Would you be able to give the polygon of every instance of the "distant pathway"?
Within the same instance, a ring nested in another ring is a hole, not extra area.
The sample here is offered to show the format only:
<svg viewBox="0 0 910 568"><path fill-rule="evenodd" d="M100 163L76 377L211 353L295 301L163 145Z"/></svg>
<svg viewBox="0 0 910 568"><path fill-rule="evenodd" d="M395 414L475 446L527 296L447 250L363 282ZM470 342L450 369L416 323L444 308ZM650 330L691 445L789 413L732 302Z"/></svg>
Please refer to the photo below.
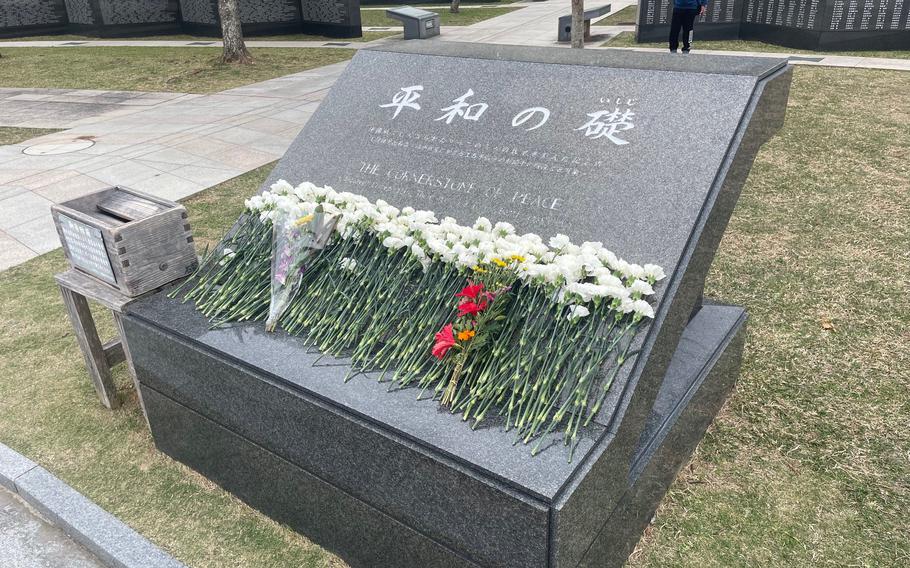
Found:
<svg viewBox="0 0 910 568"><path fill-rule="evenodd" d="M0 271L60 246L50 215L50 205L118 184L170 199L183 198L280 158L345 67L344 62L209 95L160 94L165 101L119 114L104 107L98 117L81 119L61 113L59 126L69 122L74 127L15 145L0 147ZM27 115L40 116L42 106L30 107L20 123L25 123ZM20 94L33 98L43 94L31 88ZM49 102L43 108L52 113L56 103ZM114 96L97 91L95 97ZM0 99L0 115L5 105ZM14 107L25 103L12 101Z"/></svg>
<svg viewBox="0 0 910 568"><path fill-rule="evenodd" d="M30 128L73 128L82 122L127 115L188 96L182 93L59 89L15 88L0 88L0 126Z"/></svg>
<svg viewBox="0 0 910 568"><path fill-rule="evenodd" d="M441 31L443 40L518 45L534 45L539 46L568 45L557 43L557 34L558 18L571 13L571 0L548 0L544 2L533 2L509 5L524 8L479 22L473 25L454 29L450 29L444 26ZM611 0L593 1L589 0L586 7L591 8L605 4L611 4L611 13L615 13L628 6L637 4L635 0Z"/></svg>

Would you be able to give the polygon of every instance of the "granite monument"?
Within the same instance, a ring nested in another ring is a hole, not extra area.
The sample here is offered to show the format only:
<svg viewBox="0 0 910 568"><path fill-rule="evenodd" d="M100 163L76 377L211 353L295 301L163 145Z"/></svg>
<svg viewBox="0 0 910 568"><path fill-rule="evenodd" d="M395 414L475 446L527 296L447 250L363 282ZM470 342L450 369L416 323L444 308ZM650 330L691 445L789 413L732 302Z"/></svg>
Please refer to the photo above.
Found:
<svg viewBox="0 0 910 568"><path fill-rule="evenodd" d="M564 445L553 443L536 456L493 421L476 430L430 400L418 401L412 388L393 391L367 373L345 383L347 363L305 350L300 339L252 323L215 329L189 304L160 294L136 303L124 322L152 433L159 449L199 471L255 507L338 553L353 566L618 566L625 560L679 468L686 462L736 379L744 337L745 310L702 300L706 273L757 151L783 123L792 71L782 59L694 56L687 58L632 52L578 52L556 49L423 42L359 51L268 180L309 181L469 221L480 215L513 223L519 231L601 241L630 261L660 263L669 275L658 290L655 320L635 338L637 355L617 378L599 418L586 429L571 461Z"/></svg>

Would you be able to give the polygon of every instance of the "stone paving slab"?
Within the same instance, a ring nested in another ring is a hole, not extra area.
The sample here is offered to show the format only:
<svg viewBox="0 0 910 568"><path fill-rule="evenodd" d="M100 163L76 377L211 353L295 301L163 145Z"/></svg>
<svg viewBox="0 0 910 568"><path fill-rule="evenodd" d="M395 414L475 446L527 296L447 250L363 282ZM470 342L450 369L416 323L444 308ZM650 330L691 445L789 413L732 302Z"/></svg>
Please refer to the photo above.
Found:
<svg viewBox="0 0 910 568"><path fill-rule="evenodd" d="M545 2L534 2L522 4L523 8L503 15L488 19L466 27L458 27L442 26L440 40L517 45L555 46L559 45L568 46L557 42L557 32L558 18L571 13L571 0L549 0ZM607 4L611 4L611 12L591 22L593 23L628 6L636 4L635 0L606 0L594 2L588 2L588 8Z"/></svg>
<svg viewBox="0 0 910 568"><path fill-rule="evenodd" d="M11 568L103 568L103 564L86 550L74 542L60 530L41 518L7 490L0 489L0 566Z"/></svg>
<svg viewBox="0 0 910 568"><path fill-rule="evenodd" d="M0 442L0 545L0 566L22 568L93 568L100 566L119 568L185 568L185 566L109 513L40 466ZM40 514L40 518L11 497L10 492Z"/></svg>
<svg viewBox="0 0 910 568"><path fill-rule="evenodd" d="M0 126L38 128L70 128L89 119L96 120L109 117L126 115L141 111L143 107L155 106L184 97L183 93L110 91L62 89L0 88Z"/></svg>
<svg viewBox="0 0 910 568"><path fill-rule="evenodd" d="M72 199L111 185L123 185L176 201L280 158L347 64L341 63L209 95L187 95L176 93L136 93L133 97L102 91L0 89L0 116L5 105L33 105L27 109L37 116L41 107L53 117L53 106L75 103L50 101L57 98L108 101L123 99L121 104L86 104L93 107L118 106L141 100L150 104L131 106L126 113L108 113L71 121L72 128L0 149L0 271L59 247L49 212L50 204ZM58 152L53 155L27 155L38 146ZM61 120L77 118L60 111ZM66 152L70 144L79 144L78 150ZM30 100L47 94L43 100ZM27 99L8 99L25 95Z"/></svg>

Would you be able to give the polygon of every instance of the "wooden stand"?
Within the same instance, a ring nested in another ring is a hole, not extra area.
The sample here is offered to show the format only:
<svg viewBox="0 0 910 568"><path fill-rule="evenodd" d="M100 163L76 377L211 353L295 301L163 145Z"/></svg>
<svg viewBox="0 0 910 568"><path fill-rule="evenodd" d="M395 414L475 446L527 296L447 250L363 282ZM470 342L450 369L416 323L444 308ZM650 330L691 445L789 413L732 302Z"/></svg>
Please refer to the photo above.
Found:
<svg viewBox="0 0 910 568"><path fill-rule="evenodd" d="M73 326L77 341L85 359L87 369L102 404L109 409L119 408L120 401L111 377L111 367L125 361L135 387L140 406L145 417L145 406L138 385L129 347L126 341L121 318L130 303L139 297L130 297L74 269L71 269L55 276L70 320ZM118 338L103 344L99 338L96 326L88 305L88 299L96 301L110 310L118 332Z"/></svg>

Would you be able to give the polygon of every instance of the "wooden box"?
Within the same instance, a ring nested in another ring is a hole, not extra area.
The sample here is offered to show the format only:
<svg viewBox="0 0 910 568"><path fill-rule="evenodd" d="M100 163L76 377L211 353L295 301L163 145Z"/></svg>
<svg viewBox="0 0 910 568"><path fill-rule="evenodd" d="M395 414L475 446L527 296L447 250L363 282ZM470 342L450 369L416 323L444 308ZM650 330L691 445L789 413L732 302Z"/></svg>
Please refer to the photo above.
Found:
<svg viewBox="0 0 910 568"><path fill-rule="evenodd" d="M127 296L138 296L189 274L197 268L197 258L186 210L182 205L137 191L119 187L112 187L52 206L52 215L67 259L72 267L119 290Z"/></svg>

